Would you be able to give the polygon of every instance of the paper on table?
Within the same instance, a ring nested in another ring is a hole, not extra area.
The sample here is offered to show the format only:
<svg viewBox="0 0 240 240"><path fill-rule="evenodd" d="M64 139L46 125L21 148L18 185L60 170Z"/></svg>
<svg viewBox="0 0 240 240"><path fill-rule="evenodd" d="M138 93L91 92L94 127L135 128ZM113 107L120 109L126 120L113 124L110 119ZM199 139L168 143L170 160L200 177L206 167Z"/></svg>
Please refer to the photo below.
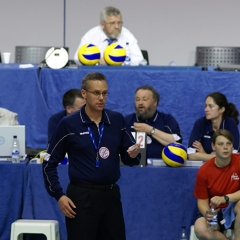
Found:
<svg viewBox="0 0 240 240"><path fill-rule="evenodd" d="M196 161L186 160L186 162L184 163L182 167L193 167L202 166L203 162L204 161ZM153 166L167 166L163 160L161 159L149 159L147 160L151 161Z"/></svg>
<svg viewBox="0 0 240 240"><path fill-rule="evenodd" d="M35 66L32 64L21 64L20 63L19 68L31 68Z"/></svg>

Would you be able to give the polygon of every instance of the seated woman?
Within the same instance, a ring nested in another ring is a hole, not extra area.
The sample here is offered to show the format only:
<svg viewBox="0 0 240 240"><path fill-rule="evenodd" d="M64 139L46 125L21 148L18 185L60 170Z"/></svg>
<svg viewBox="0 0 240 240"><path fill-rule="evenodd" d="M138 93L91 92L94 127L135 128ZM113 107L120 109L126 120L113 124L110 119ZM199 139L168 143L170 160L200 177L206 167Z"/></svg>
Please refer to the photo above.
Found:
<svg viewBox="0 0 240 240"><path fill-rule="evenodd" d="M18 114L10 111L4 108L0 108L0 125L19 125L19 123L17 119L18 118Z"/></svg>
<svg viewBox="0 0 240 240"><path fill-rule="evenodd" d="M208 95L205 100L205 117L198 119L195 123L190 136L188 146L188 160L197 160L206 161L215 156L215 152L213 150L211 145L212 137L215 131L219 129L225 129L229 131L233 135L234 139L234 152L238 152L239 148L239 132L238 127L239 121L238 119L239 113L236 107L233 103L228 103L227 99L225 95L219 92L213 92Z"/></svg>
<svg viewBox="0 0 240 240"><path fill-rule="evenodd" d="M234 229L235 239L240 239L240 177L240 154L232 154L234 140L233 137L229 131L223 129L219 129L214 133L212 141L212 146L216 153L216 157L214 157L199 168L197 175L194 191L194 195L197 199L197 203L199 214L194 226L195 233L199 239L203 240L206 239L210 240L225 239L227 240L223 233L225 229ZM218 217L212 222L213 217L209 207L213 208Z"/></svg>

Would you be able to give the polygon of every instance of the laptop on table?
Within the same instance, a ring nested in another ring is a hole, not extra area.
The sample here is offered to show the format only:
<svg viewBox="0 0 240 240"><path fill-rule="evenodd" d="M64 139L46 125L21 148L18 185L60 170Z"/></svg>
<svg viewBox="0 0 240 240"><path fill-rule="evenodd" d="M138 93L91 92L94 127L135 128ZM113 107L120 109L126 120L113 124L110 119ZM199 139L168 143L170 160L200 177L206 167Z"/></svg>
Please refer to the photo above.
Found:
<svg viewBox="0 0 240 240"><path fill-rule="evenodd" d="M25 125L16 125L12 126L4 125L0 125L0 161L5 161L11 159L12 146L13 140L13 136L17 136L18 142L19 142L20 156L20 161L24 161L26 156L26 149L25 130Z"/></svg>

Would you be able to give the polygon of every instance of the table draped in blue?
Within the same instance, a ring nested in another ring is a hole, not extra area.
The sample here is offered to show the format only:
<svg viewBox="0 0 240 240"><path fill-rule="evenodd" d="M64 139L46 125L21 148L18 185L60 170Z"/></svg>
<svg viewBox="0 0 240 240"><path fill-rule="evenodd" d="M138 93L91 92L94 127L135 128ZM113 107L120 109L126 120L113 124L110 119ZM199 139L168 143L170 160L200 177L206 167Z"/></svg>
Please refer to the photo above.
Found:
<svg viewBox="0 0 240 240"><path fill-rule="evenodd" d="M178 239L181 234L181 229L182 225L186 226L188 231L191 225L193 224L197 214L196 200L193 196L193 191L196 174L199 168L195 167L172 168L168 167L121 167L121 177L118 183L120 186L122 198L123 209L125 220L127 240L159 240L157 239L169 240ZM27 168L28 179L23 212L22 217L29 219L51 219L59 221L60 227L61 240L67 240L66 235L65 220L59 209L58 205L55 199L49 196L44 187L41 165L30 163ZM60 183L65 190L69 181L67 167L66 165L59 165L58 170Z"/></svg>
<svg viewBox="0 0 240 240"><path fill-rule="evenodd" d="M46 148L47 138L47 123L50 116L55 113L63 109L62 104L62 97L65 92L72 88L81 88L81 79L89 72L100 72L106 75L110 94L107 99L106 107L120 112L124 115L134 112L134 95L136 88L142 85L152 85L160 94L161 98L158 106L158 110L171 114L175 117L179 124L183 135L183 143L186 147L191 130L196 119L204 115L204 107L206 95L215 91L219 91L225 94L230 102L234 102L239 110L240 108L240 99L239 95L240 83L240 72L202 71L200 67L174 67L140 66L136 67L126 66L119 67L101 66L82 66L77 69L71 68L67 68L56 70L48 68L38 69L37 67L25 69L19 68L17 64L0 64L0 106L7 108L18 113L20 123L26 125L27 141L27 147Z"/></svg>
<svg viewBox="0 0 240 240"><path fill-rule="evenodd" d="M11 223L18 219L22 217L23 208L26 189L27 177L26 172L26 168L28 161L27 159L23 162L17 163L13 163L9 161L0 162L0 240L9 240L10 238L11 227Z"/></svg>

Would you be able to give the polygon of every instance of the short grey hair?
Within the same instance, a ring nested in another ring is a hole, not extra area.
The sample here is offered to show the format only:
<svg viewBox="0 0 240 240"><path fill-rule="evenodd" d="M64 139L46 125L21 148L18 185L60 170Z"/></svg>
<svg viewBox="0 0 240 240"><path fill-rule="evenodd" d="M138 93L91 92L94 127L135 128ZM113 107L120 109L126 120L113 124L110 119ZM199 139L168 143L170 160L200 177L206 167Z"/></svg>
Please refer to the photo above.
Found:
<svg viewBox="0 0 240 240"><path fill-rule="evenodd" d="M120 14L121 15L120 9L119 11L117 8L115 8L110 6L105 8L101 11L100 16L100 22L104 22L106 21L106 17L109 16L116 16Z"/></svg>
<svg viewBox="0 0 240 240"><path fill-rule="evenodd" d="M153 99L157 102L157 106L160 100L160 95L153 87L148 85L146 85L138 87L135 91L135 96L136 94L139 90L148 90L152 92L152 95Z"/></svg>
<svg viewBox="0 0 240 240"><path fill-rule="evenodd" d="M86 75L85 76L82 80L82 86L81 84L82 89L87 90L88 84L88 82L93 80L106 81L106 78L104 74L97 72L91 72Z"/></svg>

